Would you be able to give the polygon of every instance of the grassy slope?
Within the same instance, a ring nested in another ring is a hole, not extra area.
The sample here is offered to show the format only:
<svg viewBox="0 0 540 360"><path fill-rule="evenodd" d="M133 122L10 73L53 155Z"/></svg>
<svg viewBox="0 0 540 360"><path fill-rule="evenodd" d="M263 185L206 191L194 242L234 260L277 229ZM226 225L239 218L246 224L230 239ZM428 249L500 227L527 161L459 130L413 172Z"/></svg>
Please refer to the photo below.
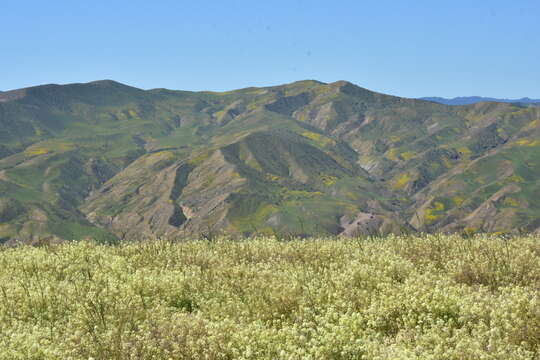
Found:
<svg viewBox="0 0 540 360"><path fill-rule="evenodd" d="M27 239L32 237L20 232L26 227L33 229L36 236L46 236L50 234L65 239L80 239L88 236L95 237L97 232L103 231L90 224L76 209L88 194L132 161L157 146L170 147L165 139L163 144L158 144L154 138L167 136L177 146L188 146L197 141L189 122L196 122L201 119L184 118L187 127L180 129L174 123L179 121L173 114L183 109L191 115L198 101L177 93L174 104L169 104L168 96L159 92L151 94L113 82L106 81L87 84L76 84L64 86L43 86L26 90L25 96L15 101L1 104L2 134L7 156L0 160L0 169L3 173L0 184L7 189L1 194L24 202L28 210L0 229L0 238L8 239L14 237ZM64 215L59 218L47 210L52 207L63 211ZM109 241L115 237L105 232L102 237L104 241ZM36 219L35 211L41 211L45 215ZM153 102L160 102L162 108L155 108Z"/></svg>
<svg viewBox="0 0 540 360"><path fill-rule="evenodd" d="M99 246L89 242L39 247L1 248L0 256L0 358L11 359L167 359L456 359L537 359L540 355L540 300L538 296L540 273L540 243L537 237L479 237L466 239L455 236L391 237L372 240L329 238L281 242L271 238L257 238L242 242L215 238L213 242L195 241L182 242L153 241L115 246Z"/></svg>
<svg viewBox="0 0 540 360"><path fill-rule="evenodd" d="M359 224L357 231L384 231L416 228L425 231L489 231L536 230L540 211L531 199L538 195L539 108L490 103L454 107L374 93L345 82L329 84L307 81L266 88L248 88L224 93L171 91L162 89L144 91L107 80L88 84L48 85L1 94L0 112L0 242L16 238L28 242L47 235L67 240L98 236L104 242L145 233L177 235L202 231L322 233L337 233L359 214L372 214L385 225ZM6 211L14 200L22 211ZM186 182L178 188L176 177ZM190 168L187 174L177 170ZM488 218L502 219L495 223Z"/></svg>

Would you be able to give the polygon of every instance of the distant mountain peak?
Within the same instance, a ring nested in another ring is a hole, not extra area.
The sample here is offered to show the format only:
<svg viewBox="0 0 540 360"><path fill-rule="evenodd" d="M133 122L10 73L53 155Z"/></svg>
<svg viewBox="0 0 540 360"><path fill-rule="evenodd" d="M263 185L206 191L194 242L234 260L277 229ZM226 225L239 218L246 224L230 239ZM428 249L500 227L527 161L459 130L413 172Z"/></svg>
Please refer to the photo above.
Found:
<svg viewBox="0 0 540 360"><path fill-rule="evenodd" d="M305 80L301 80L293 82L293 84L304 84L321 85L328 85L325 83L317 80L311 79L307 79Z"/></svg>
<svg viewBox="0 0 540 360"><path fill-rule="evenodd" d="M329 84L333 86L338 86L338 87L354 85L354 84L348 81L344 80L340 80L336 81Z"/></svg>
<svg viewBox="0 0 540 360"><path fill-rule="evenodd" d="M448 105L468 105L477 103L482 102L493 102L516 103L531 104L540 103L540 99L533 99L526 97L519 99L503 99L486 97L476 96L470 96L466 97L445 98L441 97L423 97L418 99L423 100L435 102Z"/></svg>
<svg viewBox="0 0 540 360"><path fill-rule="evenodd" d="M128 86L128 85L112 80L108 79L104 79L102 80L98 80L87 83L90 84L106 86Z"/></svg>

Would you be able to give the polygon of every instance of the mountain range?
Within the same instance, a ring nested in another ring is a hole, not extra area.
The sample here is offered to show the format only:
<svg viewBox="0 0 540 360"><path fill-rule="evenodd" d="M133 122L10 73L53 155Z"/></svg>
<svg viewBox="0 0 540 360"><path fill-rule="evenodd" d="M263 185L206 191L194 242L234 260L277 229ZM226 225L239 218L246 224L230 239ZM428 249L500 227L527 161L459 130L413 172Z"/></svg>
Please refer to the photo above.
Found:
<svg viewBox="0 0 540 360"><path fill-rule="evenodd" d="M468 97L457 97L453 98L431 97L423 97L419 99L426 100L448 105L468 105L477 103L482 102L503 102L507 103L528 104L540 105L540 99L531 99L527 97L518 99L502 99L485 97L475 96Z"/></svg>
<svg viewBox="0 0 540 360"><path fill-rule="evenodd" d="M254 87L225 92L196 92L161 89L143 90L107 80L82 84L44 85L0 93L0 242L11 244L84 239L91 238L101 242L142 239L150 235L172 238L220 232L235 234L267 233L304 235L424 232L531 232L540 230L540 159L540 108L510 103L485 102L462 106L451 106L423 100L402 98L373 92L345 81L326 83L310 80L269 87Z"/></svg>

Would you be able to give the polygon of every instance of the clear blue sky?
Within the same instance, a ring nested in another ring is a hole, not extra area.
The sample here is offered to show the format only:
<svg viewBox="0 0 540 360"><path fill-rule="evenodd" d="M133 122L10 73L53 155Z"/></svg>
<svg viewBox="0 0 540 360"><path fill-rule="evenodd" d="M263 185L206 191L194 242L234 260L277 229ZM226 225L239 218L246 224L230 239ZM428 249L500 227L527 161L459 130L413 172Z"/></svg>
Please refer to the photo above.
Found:
<svg viewBox="0 0 540 360"><path fill-rule="evenodd" d="M247 1L219 0L211 1L125 0L49 1L1 0L0 13L0 91L46 83L85 82L100 79L112 79L145 89L160 87L190 90L227 90L251 86L273 85L304 79L315 79L326 82L344 79L373 90L408 97L477 95L510 98L527 96L540 99L540 0L396 1L327 1L306 0L270 1Z"/></svg>

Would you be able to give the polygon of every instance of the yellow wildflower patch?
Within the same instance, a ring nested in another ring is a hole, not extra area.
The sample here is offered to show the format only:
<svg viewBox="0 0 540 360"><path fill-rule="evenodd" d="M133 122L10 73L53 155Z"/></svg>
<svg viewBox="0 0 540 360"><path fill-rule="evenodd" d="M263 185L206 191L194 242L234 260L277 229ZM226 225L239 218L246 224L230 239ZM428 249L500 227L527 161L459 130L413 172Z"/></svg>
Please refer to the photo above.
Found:
<svg viewBox="0 0 540 360"><path fill-rule="evenodd" d="M281 177L273 174L267 174L266 176L269 180L274 181L276 182L281 180Z"/></svg>
<svg viewBox="0 0 540 360"><path fill-rule="evenodd" d="M434 214L433 214L431 209L426 209L425 214L425 219L427 224L430 224L434 222L440 218L440 215Z"/></svg>
<svg viewBox="0 0 540 360"><path fill-rule="evenodd" d="M205 153L203 153L191 159L190 159L189 163L194 166L198 165L209 158L209 153L207 152Z"/></svg>
<svg viewBox="0 0 540 360"><path fill-rule="evenodd" d="M216 111L218 112L214 113L214 117L218 119L222 118L225 114L226 113L225 110L219 110L221 111Z"/></svg>
<svg viewBox="0 0 540 360"><path fill-rule="evenodd" d="M405 173L400 175L394 180L393 187L396 189L401 189L405 187L411 180L411 178L409 174L407 173Z"/></svg>
<svg viewBox="0 0 540 360"><path fill-rule="evenodd" d="M506 182L515 183L521 183L525 181L521 176L517 175L513 174L515 175L513 175L506 179L508 181Z"/></svg>
<svg viewBox="0 0 540 360"><path fill-rule="evenodd" d="M457 207L460 207L463 203L466 200L462 197L460 196L456 196L452 198L452 200Z"/></svg>
<svg viewBox="0 0 540 360"><path fill-rule="evenodd" d="M459 153L465 156L467 156L471 154L471 150L467 147L465 146L463 146L457 149Z"/></svg>
<svg viewBox="0 0 540 360"><path fill-rule="evenodd" d="M515 199L510 197L506 197L503 201L503 204L513 207L519 207L519 202Z"/></svg>
<svg viewBox="0 0 540 360"><path fill-rule="evenodd" d="M434 202L434 207L432 208L436 211L441 211L445 209L445 207L443 203L441 202Z"/></svg>
<svg viewBox="0 0 540 360"><path fill-rule="evenodd" d="M335 141L323 135L314 132L308 131L306 131L302 133L302 137L303 136L317 142L318 144L322 146L335 145Z"/></svg>
<svg viewBox="0 0 540 360"><path fill-rule="evenodd" d="M322 174L320 177L322 181L326 186L330 186L333 185L337 182L338 178L334 176L325 174Z"/></svg>
<svg viewBox="0 0 540 360"><path fill-rule="evenodd" d="M174 153L171 151L159 151L161 152L152 153L148 155L148 158L151 159L164 158L168 160L172 160L174 157Z"/></svg>
<svg viewBox="0 0 540 360"><path fill-rule="evenodd" d="M522 139L518 140L514 143L520 146L527 146L531 147L539 145L539 141L538 140L526 139Z"/></svg>
<svg viewBox="0 0 540 360"><path fill-rule="evenodd" d="M402 152L400 156L406 161L408 161L413 158L416 154L414 152L408 151L406 152Z"/></svg>
<svg viewBox="0 0 540 360"><path fill-rule="evenodd" d="M427 224L430 224L438 220L442 215L443 214L438 214L442 211L444 211L445 207L443 203L441 202L434 202L432 207L425 210L424 213L424 217L426 221Z"/></svg>
<svg viewBox="0 0 540 360"><path fill-rule="evenodd" d="M41 155L48 154L50 151L50 149L46 148L34 147L36 148L30 148L25 151L26 154L29 155Z"/></svg>
<svg viewBox="0 0 540 360"><path fill-rule="evenodd" d="M397 149L396 148L392 148L388 150L386 155L388 159L392 160L393 161L398 161L397 153Z"/></svg>
<svg viewBox="0 0 540 360"><path fill-rule="evenodd" d="M71 150L76 147L74 144L69 142L55 141L47 141L35 144L26 149L25 152L26 155L42 155L47 154L53 152L63 152Z"/></svg>

